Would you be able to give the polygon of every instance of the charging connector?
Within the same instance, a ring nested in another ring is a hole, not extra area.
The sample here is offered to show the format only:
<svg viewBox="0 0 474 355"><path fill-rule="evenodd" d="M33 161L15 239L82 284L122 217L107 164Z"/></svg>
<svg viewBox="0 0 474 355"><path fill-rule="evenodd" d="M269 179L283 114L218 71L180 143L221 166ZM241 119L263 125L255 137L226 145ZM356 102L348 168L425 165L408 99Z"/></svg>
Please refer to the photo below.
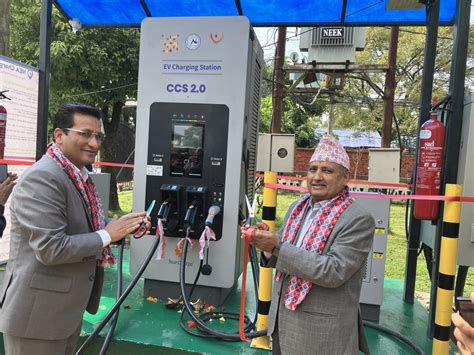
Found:
<svg viewBox="0 0 474 355"><path fill-rule="evenodd" d="M194 199L188 208L184 219L184 223L190 227L193 228L195 223L196 217L199 213L202 205L202 201L199 199Z"/></svg>
<svg viewBox="0 0 474 355"><path fill-rule="evenodd" d="M159 209L157 217L162 219L163 221L167 221L169 217L170 213L172 209L173 204L175 201L174 199L170 198L168 198L162 203Z"/></svg>
<svg viewBox="0 0 474 355"><path fill-rule="evenodd" d="M209 227L212 227L214 221L214 217L220 213L221 211L221 207L216 205L214 205L210 207L208 211L208 215L205 221L205 225Z"/></svg>

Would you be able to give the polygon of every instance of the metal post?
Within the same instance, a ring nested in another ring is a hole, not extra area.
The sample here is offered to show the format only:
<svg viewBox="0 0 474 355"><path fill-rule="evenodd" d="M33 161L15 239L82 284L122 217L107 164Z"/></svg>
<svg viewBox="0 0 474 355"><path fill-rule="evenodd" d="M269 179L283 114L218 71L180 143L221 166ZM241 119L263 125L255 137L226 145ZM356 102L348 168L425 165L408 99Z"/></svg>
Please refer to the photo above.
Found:
<svg viewBox="0 0 474 355"><path fill-rule="evenodd" d="M39 68L39 81L38 102L37 125L36 160L39 160L43 154L45 152L48 140L48 117L49 95L50 73L50 52L52 28L51 22L52 18L52 0L42 0L40 31L40 45Z"/></svg>
<svg viewBox="0 0 474 355"><path fill-rule="evenodd" d="M421 88L422 87L418 128L418 133L421 125L429 119L429 113L431 106L431 101L436 53L440 5L438 1L430 2L427 14L427 23L424 62ZM407 248L406 267L405 274L404 295L403 299L407 303L413 304L414 300L418 250L420 243L420 220L414 218L413 209L411 209L409 228L409 238ZM418 138L417 145L412 185L412 191L414 191L416 183L416 172L418 157Z"/></svg>
<svg viewBox="0 0 474 355"><path fill-rule="evenodd" d="M446 201L444 206L443 223L443 234L441 238L439 280L437 290L437 300L435 318L434 335L432 353L435 355L449 355L449 340L451 321L452 305L453 301L457 256L459 231L459 227L461 211L461 202L457 201ZM463 189L462 185L452 184L446 184L446 196L461 196Z"/></svg>
<svg viewBox="0 0 474 355"><path fill-rule="evenodd" d="M469 32L469 21L471 0L457 0L456 9L454 31L454 45L452 58L449 95L450 94L452 99L446 122L445 156L441 188L441 194L445 195L445 184L456 184L459 161L459 152L461 137L463 109L464 107L464 86L466 69ZM435 310L437 309L437 288L441 285L442 281L439 273L440 269L440 243L442 235L444 235L444 224L438 223L435 242L433 273L430 300L429 326L428 335L433 336L436 331L435 319L437 318Z"/></svg>
<svg viewBox="0 0 474 355"><path fill-rule="evenodd" d="M268 329L268 321L272 292L272 283L273 271L271 267L267 267L260 265L258 298L257 331ZM275 188L270 188L264 187L263 192L263 206L262 221L267 224L271 232L275 231L277 191ZM261 336L252 340L250 347L270 350L272 346L268 336ZM277 184L277 172L266 171L264 174L264 183Z"/></svg>
<svg viewBox="0 0 474 355"><path fill-rule="evenodd" d="M328 122L328 134L332 135L333 134L334 120L335 119L334 114L335 105L336 101L335 98L335 94L333 91L330 95L330 108Z"/></svg>

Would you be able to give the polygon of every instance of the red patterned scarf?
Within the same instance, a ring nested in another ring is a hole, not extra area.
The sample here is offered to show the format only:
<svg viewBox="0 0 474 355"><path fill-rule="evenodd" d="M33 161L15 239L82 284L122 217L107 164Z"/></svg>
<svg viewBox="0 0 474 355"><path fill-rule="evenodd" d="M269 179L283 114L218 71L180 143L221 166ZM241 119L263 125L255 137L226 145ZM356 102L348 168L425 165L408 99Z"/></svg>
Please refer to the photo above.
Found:
<svg viewBox="0 0 474 355"><path fill-rule="evenodd" d="M313 253L321 254L325 247L327 241L339 217L344 211L353 201L352 197L349 194L347 187L326 203L319 209L311 224L303 238L301 247ZM291 213L283 231L282 243L294 243L304 219L306 211L309 205L311 196L308 194L297 202ZM312 283L290 274L289 284L283 299L285 306L290 310L295 310L299 304L303 302L312 287ZM275 278L276 281L280 281L282 277L282 273L277 271Z"/></svg>
<svg viewBox="0 0 474 355"><path fill-rule="evenodd" d="M47 154L63 169L78 191L84 200L92 219L93 227L95 231L102 230L105 226L105 216L102 207L102 203L92 179L90 177L84 182L79 170L64 154L58 146L54 143L47 149ZM97 262L97 266L101 267L114 265L115 261L114 257L109 246L108 246L103 249L102 257Z"/></svg>

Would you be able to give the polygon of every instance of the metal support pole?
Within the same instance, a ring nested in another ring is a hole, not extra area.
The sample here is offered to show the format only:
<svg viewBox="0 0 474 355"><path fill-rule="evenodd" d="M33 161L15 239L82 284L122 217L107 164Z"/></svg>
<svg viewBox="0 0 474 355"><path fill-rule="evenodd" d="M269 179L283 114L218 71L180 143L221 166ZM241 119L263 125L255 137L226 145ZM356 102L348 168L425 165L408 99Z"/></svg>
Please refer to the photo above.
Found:
<svg viewBox="0 0 474 355"><path fill-rule="evenodd" d="M437 355L449 355L449 349L451 318L454 289L457 258L460 216L461 214L461 202L450 201L446 201L444 208L442 234L440 251L439 272L439 280L437 290L437 300L435 318L434 334L432 354ZM446 196L461 196L463 189L462 185L450 184L446 184Z"/></svg>
<svg viewBox="0 0 474 355"><path fill-rule="evenodd" d="M334 120L335 119L334 114L336 100L335 99L335 94L333 91L330 95L330 109L328 121L328 134L332 135L333 134Z"/></svg>
<svg viewBox="0 0 474 355"><path fill-rule="evenodd" d="M431 106L431 102L436 53L440 5L438 1L430 2L427 14L427 23L424 60L422 80L422 86L418 127L418 133L421 125L429 119L429 113ZM403 299L407 303L413 304L414 300L418 250L420 245L420 220L414 218L413 211L411 208L409 228L409 236L407 248L404 293ZM414 170L412 184L412 191L414 191L416 183L416 171L418 159L419 142L417 138L417 145Z"/></svg>
<svg viewBox="0 0 474 355"><path fill-rule="evenodd" d="M452 98L446 121L446 128L445 151L444 164L441 185L441 194L445 195L445 188L446 184L456 184L459 161L459 152L461 137L463 109L464 107L464 88L467 58L467 54L469 34L469 21L471 0L458 0L456 6L456 10L454 30L454 45L451 66L450 86L449 93ZM435 326L437 303L437 288L442 282L440 274L440 242L443 234L442 232L441 223L438 223L436 234L434 256L433 273L430 300L429 327L428 334L433 337L436 332L436 324Z"/></svg>
<svg viewBox="0 0 474 355"><path fill-rule="evenodd" d="M40 31L40 45L39 68L39 80L38 103L37 126L36 159L39 160L43 154L45 152L48 140L48 117L49 95L50 73L50 52L52 28L52 0L42 0Z"/></svg>
<svg viewBox="0 0 474 355"><path fill-rule="evenodd" d="M268 318L272 293L272 283L273 271L271 267L267 267L260 265L260 271L258 296L259 296L258 302L257 327L257 331L268 329ZM276 209L277 195L277 189L264 187L263 192L263 206L262 221L267 224L271 232L275 232ZM251 347L270 350L272 346L268 336L261 336L263 337L254 338L251 343ZM277 183L277 172L266 171L264 174L264 183L275 184Z"/></svg>

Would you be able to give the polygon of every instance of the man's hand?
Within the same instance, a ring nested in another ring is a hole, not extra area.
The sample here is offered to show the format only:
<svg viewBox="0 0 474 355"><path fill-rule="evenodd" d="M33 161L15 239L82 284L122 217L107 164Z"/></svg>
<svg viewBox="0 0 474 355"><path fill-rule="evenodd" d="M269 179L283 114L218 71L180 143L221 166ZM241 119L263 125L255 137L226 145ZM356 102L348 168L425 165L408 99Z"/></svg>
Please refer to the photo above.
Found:
<svg viewBox="0 0 474 355"><path fill-rule="evenodd" d="M251 227L256 228L263 231L268 231L269 229L268 225L262 222L256 222L258 223L254 226L250 226L249 224L242 225L240 229L241 229L242 234L246 234L244 233Z"/></svg>
<svg viewBox="0 0 474 355"><path fill-rule="evenodd" d="M12 191L14 186L16 185L16 181L18 177L17 174L12 173L8 173L8 176L6 180L0 184L0 205L4 206L6 203Z"/></svg>
<svg viewBox="0 0 474 355"><path fill-rule="evenodd" d="M105 229L109 234L111 238L112 242L116 242L122 239L129 234L137 230L142 222L145 222L147 226L147 230L149 230L151 225L149 217L146 216L146 212L144 210L143 212L131 213L125 215L119 218L114 218L106 225Z"/></svg>
<svg viewBox="0 0 474 355"><path fill-rule="evenodd" d="M250 244L262 251L270 253L272 252L273 248L279 244L279 237L272 233L268 231L268 227L263 223L258 223L255 229L249 238ZM245 235L248 229L252 227L247 224L241 227L242 236L241 234L242 239L246 238Z"/></svg>
<svg viewBox="0 0 474 355"><path fill-rule="evenodd" d="M456 328L454 331L454 335L457 340L457 346L463 355L469 355L474 353L474 328L469 325L457 312L452 315L452 320ZM471 296L471 301L474 302L474 292Z"/></svg>

